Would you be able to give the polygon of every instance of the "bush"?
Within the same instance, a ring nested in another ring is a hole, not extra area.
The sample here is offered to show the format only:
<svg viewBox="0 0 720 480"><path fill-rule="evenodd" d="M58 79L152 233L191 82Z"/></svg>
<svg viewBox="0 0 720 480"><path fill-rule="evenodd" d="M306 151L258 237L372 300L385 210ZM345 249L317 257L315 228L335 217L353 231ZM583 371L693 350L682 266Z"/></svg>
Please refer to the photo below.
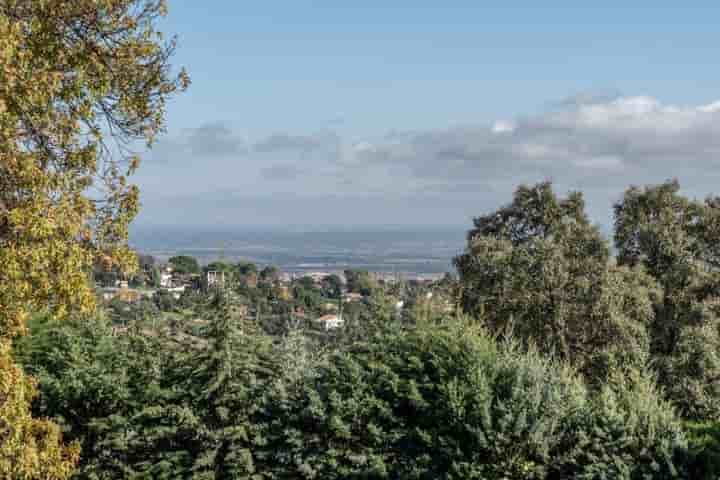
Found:
<svg viewBox="0 0 720 480"><path fill-rule="evenodd" d="M679 473L673 462L685 445L682 431L671 408L659 398L651 384L636 377L632 382L620 381L596 395L589 392L574 370L532 352L523 352L510 343L499 347L494 339L475 329L454 326L447 329L425 328L412 332L385 333L369 343L331 356L301 388L269 393L265 411L268 428L264 450L255 452L262 465L259 469L277 477L320 478L455 478L459 479L622 478L670 478Z"/></svg>
<svg viewBox="0 0 720 480"><path fill-rule="evenodd" d="M698 480L712 480L720 478L720 423L690 423L686 425L689 440L688 457L690 478Z"/></svg>
<svg viewBox="0 0 720 480"><path fill-rule="evenodd" d="M594 479L656 479L683 478L686 441L682 427L670 403L663 399L651 380L652 376L644 372L631 372L629 376L615 375L590 401L587 410L573 420L580 420L576 425L568 424L566 430L573 437L567 460L562 469L564 474L559 478Z"/></svg>
<svg viewBox="0 0 720 480"><path fill-rule="evenodd" d="M424 325L412 330L388 326L352 343L338 342L327 355L298 331L275 343L221 306L195 341L178 344L179 338L136 334L113 335L107 322L38 325L18 347L18 357L37 377L41 393L36 412L55 419L67 429L66 436L84 446L78 478L253 478L258 480L279 478L530 479L663 479L686 473L674 463L693 462L701 469L708 449L694 450L684 457L685 440L673 411L639 373L626 379L615 374L602 390L589 389L573 368L507 341L499 342L478 328L454 322L441 326Z"/></svg>
<svg viewBox="0 0 720 480"><path fill-rule="evenodd" d="M678 336L676 348L672 355L664 357L657 363L661 366L660 370L666 378L668 396L685 419L697 421L702 421L706 419L716 419L720 417L720 336L716 325L705 325L698 327L688 327L683 329Z"/></svg>

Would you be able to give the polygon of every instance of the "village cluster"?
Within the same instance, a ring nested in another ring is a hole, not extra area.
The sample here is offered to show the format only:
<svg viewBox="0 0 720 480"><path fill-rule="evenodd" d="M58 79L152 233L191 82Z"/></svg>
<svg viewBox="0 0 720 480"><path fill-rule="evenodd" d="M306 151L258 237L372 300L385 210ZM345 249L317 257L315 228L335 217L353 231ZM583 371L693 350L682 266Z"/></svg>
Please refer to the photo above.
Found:
<svg viewBox="0 0 720 480"><path fill-rule="evenodd" d="M259 267L253 263L241 261L237 263L217 261L201 266L195 258L187 256L174 256L161 263L150 255L138 255L138 270L130 276L97 268L95 274L96 289L105 302L120 302L131 305L169 297L176 302L220 288L229 288L242 294L245 301L241 312L246 315L285 316L309 321L318 328L327 331L341 328L349 315L358 316L358 310L381 293L384 301L393 308L397 316L401 316L406 309L423 305L426 310L447 313L455 310L450 275L404 274L355 270L284 272L273 266Z"/></svg>

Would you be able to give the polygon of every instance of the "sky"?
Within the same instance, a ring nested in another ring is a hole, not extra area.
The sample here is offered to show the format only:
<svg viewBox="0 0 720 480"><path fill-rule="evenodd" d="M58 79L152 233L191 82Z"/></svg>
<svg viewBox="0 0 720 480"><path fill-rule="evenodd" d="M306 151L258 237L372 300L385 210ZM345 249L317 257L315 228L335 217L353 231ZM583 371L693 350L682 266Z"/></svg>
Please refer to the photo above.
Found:
<svg viewBox="0 0 720 480"><path fill-rule="evenodd" d="M143 166L133 179L141 188L143 208L138 225L250 226L284 228L399 226L469 226L471 219L508 203L517 185L552 179L559 193L582 189L592 218L605 226L611 222L611 207L629 184L651 184L678 177L685 193L698 199L720 191L720 64L717 59L719 2L623 2L517 1L356 1L264 0L260 2L170 0L170 13L161 26L165 32L178 35L179 45L173 64L186 67L194 84L168 106L168 131L144 158Z"/></svg>

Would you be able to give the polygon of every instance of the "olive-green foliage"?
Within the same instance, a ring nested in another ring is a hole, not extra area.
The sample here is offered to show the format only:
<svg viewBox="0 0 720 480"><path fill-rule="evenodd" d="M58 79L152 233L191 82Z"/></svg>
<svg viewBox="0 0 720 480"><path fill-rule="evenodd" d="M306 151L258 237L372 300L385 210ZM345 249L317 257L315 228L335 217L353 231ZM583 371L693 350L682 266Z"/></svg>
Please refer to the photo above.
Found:
<svg viewBox="0 0 720 480"><path fill-rule="evenodd" d="M200 268L199 264L195 258L190 256L184 255L180 255L172 257L167 261L173 266L175 272L182 274L195 274L200 273Z"/></svg>
<svg viewBox="0 0 720 480"><path fill-rule="evenodd" d="M323 295L331 299L340 299L342 295L342 291L343 287L341 279L338 275L332 274L322 280L321 285L323 291Z"/></svg>
<svg viewBox="0 0 720 480"><path fill-rule="evenodd" d="M618 263L625 265L643 265L662 287L663 294L656 303L651 332L652 350L662 383L672 399L684 416L693 419L715 419L720 415L720 275L718 251L720 241L720 201L716 198L709 198L704 202L692 201L678 194L680 187L677 181L670 181L660 185L628 189L623 198L615 207L615 243L618 250Z"/></svg>
<svg viewBox="0 0 720 480"><path fill-rule="evenodd" d="M265 440L272 455L258 459L258 470L273 478L454 478L458 479L613 478L672 478L673 473L683 473L673 467L673 459L684 446L683 435L670 407L659 399L651 385L637 378L635 383L619 382L593 396L570 368L551 361L534 352L524 352L509 344L499 347L494 340L476 329L464 327L432 328L384 333L367 342L333 355L294 389L282 388L280 395L272 391L265 415L270 427Z"/></svg>
<svg viewBox="0 0 720 480"><path fill-rule="evenodd" d="M66 427L68 438L79 440L84 447L78 479L171 478L214 479L237 478L453 478L512 479L601 478L668 478L676 451L683 448L683 437L671 410L643 380L615 381L597 395L590 392L571 368L505 341L500 344L477 328L446 321L444 326L423 325L410 330L397 327L378 329L351 345L340 343L327 355L297 329L273 344L247 320L235 315L231 298L218 296L210 306L209 321L198 342L178 337L149 337L138 332L115 336L104 322L35 328L17 355L40 380L41 397L36 407L39 413L58 420Z"/></svg>
<svg viewBox="0 0 720 480"><path fill-rule="evenodd" d="M280 276L280 272L279 268L273 265L271 265L263 268L259 273L259 277L262 283L268 285L272 285L276 284L279 280Z"/></svg>
<svg viewBox="0 0 720 480"><path fill-rule="evenodd" d="M653 299L659 294L654 280L639 269L611 266L609 247L596 228L591 225L584 211L584 202L581 194L573 193L566 199L558 199L549 183L542 183L531 187L521 186L516 192L512 203L495 212L474 220L475 227L469 232L466 252L455 259L462 287L461 301L465 312L481 319L493 332L509 332L529 344L535 343L541 351L555 353L577 365L591 380L599 383L617 367L642 368L647 360L650 346L647 331L653 318Z"/></svg>
<svg viewBox="0 0 720 480"><path fill-rule="evenodd" d="M689 457L691 468L689 472L690 478L698 480L715 480L720 477L720 423L690 423L685 426L688 433L689 453Z"/></svg>
<svg viewBox="0 0 720 480"><path fill-rule="evenodd" d="M367 271L349 269L344 271L344 275L346 280L346 285L348 292L356 293L360 293L364 295L371 295L373 291L378 286L376 282Z"/></svg>
<svg viewBox="0 0 720 480"><path fill-rule="evenodd" d="M558 478L591 479L654 479L687 478L686 439L681 425L676 416L672 407L658 392L648 373L635 371L628 374L614 374L593 398L590 403L590 408L577 418L578 423L567 429L573 433L572 448L566 471Z"/></svg>
<svg viewBox="0 0 720 480"><path fill-rule="evenodd" d="M153 301L159 310L163 312L171 312L175 310L178 304L178 302L172 293L168 291L163 289L158 289L153 296Z"/></svg>
<svg viewBox="0 0 720 480"><path fill-rule="evenodd" d="M37 415L53 417L64 429L66 438L79 441L82 447L81 462L75 478L128 478L135 470L133 465L144 457L137 435L144 429L139 419L144 411L154 409L167 393L161 387L164 376L161 343L152 337L134 334L115 337L109 323L100 319L96 321L59 324L44 319L31 325L31 336L21 340L18 350L18 358L37 379L42 394L35 406Z"/></svg>
<svg viewBox="0 0 720 480"><path fill-rule="evenodd" d="M54 418L67 429L69 439L78 440L83 448L80 467L75 478L89 479L162 478L233 478L252 469L252 459L247 460L248 434L254 426L246 420L259 405L260 390L264 383L256 379L268 374L262 367L270 342L235 314L232 302L219 292L211 303L206 327L199 337L134 330L115 335L111 326L103 320L62 325L39 326L18 347L18 357L37 376L42 394L36 407L39 414Z"/></svg>
<svg viewBox="0 0 720 480"><path fill-rule="evenodd" d="M311 277L303 277L293 282L292 288L293 296L297 305L298 306L303 308L310 312L318 312L320 305L323 301L322 292L320 288L316 286Z"/></svg>
<svg viewBox="0 0 720 480"><path fill-rule="evenodd" d="M661 375L660 380L663 384L667 393L684 417L692 419L717 419L720 414L720 337L717 325L686 326L680 330L671 355L657 355L655 362Z"/></svg>
<svg viewBox="0 0 720 480"><path fill-rule="evenodd" d="M395 307L396 299L386 293L384 289L379 288L374 290L372 295L360 301L343 303L342 308L342 316L344 320L343 328L336 332L329 338L335 341L334 343L339 346L346 346L365 341L382 332L395 331L400 328L401 316Z"/></svg>

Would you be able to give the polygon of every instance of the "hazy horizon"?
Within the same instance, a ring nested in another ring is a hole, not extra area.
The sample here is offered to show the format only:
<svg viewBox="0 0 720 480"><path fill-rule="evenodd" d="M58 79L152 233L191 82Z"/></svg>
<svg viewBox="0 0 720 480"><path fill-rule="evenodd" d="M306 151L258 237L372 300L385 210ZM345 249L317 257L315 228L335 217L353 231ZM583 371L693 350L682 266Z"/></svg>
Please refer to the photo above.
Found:
<svg viewBox="0 0 720 480"><path fill-rule="evenodd" d="M351 268L380 272L414 274L436 274L453 271L452 258L461 252L465 243L465 230L458 228L449 229L437 228L410 229L391 226L378 226L371 230L355 227L340 230L336 228L294 230L245 226L236 228L219 228L180 226L156 226L143 229L135 228L130 237L130 246L145 254L150 254L163 261L174 255L189 255L198 259L202 265L217 260L236 262L249 261L261 265L275 265L286 271L294 272L309 271L340 271Z"/></svg>

